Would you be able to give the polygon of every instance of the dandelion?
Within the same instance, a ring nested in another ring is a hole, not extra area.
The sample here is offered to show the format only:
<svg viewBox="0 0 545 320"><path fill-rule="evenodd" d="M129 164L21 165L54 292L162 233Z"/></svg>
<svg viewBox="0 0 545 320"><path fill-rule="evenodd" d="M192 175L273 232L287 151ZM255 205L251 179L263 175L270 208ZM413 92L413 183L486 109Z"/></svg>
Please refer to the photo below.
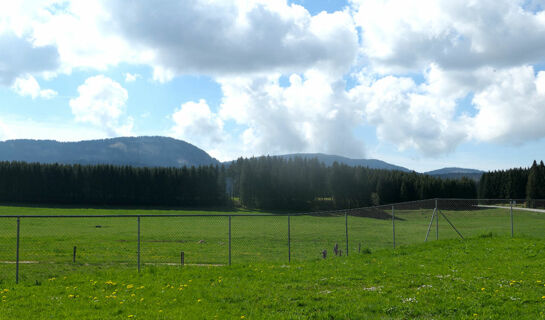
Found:
<svg viewBox="0 0 545 320"><path fill-rule="evenodd" d="M131 297L134 297L136 295L133 293L132 292Z"/></svg>
<svg viewBox="0 0 545 320"><path fill-rule="evenodd" d="M245 316L243 315L239 318L244 319L245 319Z"/></svg>
<svg viewBox="0 0 545 320"><path fill-rule="evenodd" d="M129 317L127 318L133 318L135 316L131 314L127 316Z"/></svg>
<svg viewBox="0 0 545 320"><path fill-rule="evenodd" d="M53 281L57 279L54 277L48 279L49 281Z"/></svg>
<svg viewBox="0 0 545 320"><path fill-rule="evenodd" d="M485 289L486 288L481 288L481 291L484 291Z"/></svg>
<svg viewBox="0 0 545 320"><path fill-rule="evenodd" d="M545 299L545 296L542 296L542 299Z"/></svg>
<svg viewBox="0 0 545 320"><path fill-rule="evenodd" d="M70 294L69 296L68 294L68 298L74 298L74 295Z"/></svg>
<svg viewBox="0 0 545 320"><path fill-rule="evenodd" d="M145 299L143 298L141 298L140 301L141 302Z"/></svg>
<svg viewBox="0 0 545 320"><path fill-rule="evenodd" d="M143 289L144 287L145 286L141 286L137 289Z"/></svg>
<svg viewBox="0 0 545 320"><path fill-rule="evenodd" d="M128 289L130 289L134 287L134 285L130 284L125 287Z"/></svg>
<svg viewBox="0 0 545 320"><path fill-rule="evenodd" d="M202 300L203 299L198 299L197 301L199 304Z"/></svg>

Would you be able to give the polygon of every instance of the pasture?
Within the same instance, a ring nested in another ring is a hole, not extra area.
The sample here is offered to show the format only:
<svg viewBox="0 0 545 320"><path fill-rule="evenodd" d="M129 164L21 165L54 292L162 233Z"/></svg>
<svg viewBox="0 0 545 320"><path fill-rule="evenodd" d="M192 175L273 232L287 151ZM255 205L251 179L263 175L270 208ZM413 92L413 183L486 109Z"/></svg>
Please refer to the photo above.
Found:
<svg viewBox="0 0 545 320"><path fill-rule="evenodd" d="M436 241L393 249L379 249L375 251L320 260L285 263L262 263L236 264L230 267L204 267L196 266L176 267L161 265L145 267L141 272L117 266L100 268L89 272L63 270L60 274L51 271L49 277L38 281L24 281L20 284L0 283L0 319L257 319L535 319L544 318L545 306L545 243L542 239L500 237L484 235L463 241L454 239Z"/></svg>
<svg viewBox="0 0 545 320"><path fill-rule="evenodd" d="M88 209L19 207L2 207L0 209L0 215L37 215L84 215L92 217L82 218L20 218L20 224L19 279L23 282L41 281L51 276L73 271L88 272L104 268L118 268L136 271L138 258L137 218L126 215L152 215L140 218L140 255L141 269L157 266L177 266L181 264L180 253L184 252L185 265L218 266L228 265L230 251L232 264L267 263L294 263L320 260L322 250L327 250L329 257L333 256L333 248L336 243L346 256L347 238L349 255L385 248L392 248L394 227L391 219L379 219L341 214L330 216L290 216L288 237L288 215L264 216L262 212L238 211L234 212L160 210ZM509 210L497 208L483 208L479 210L453 210L457 207L453 205L451 210L446 209L441 211L465 238L485 234L508 237L512 233ZM397 247L423 243L433 210L399 207L395 212L395 241ZM12 283L15 278L16 238L17 218L0 218L0 283ZM544 237L545 214L515 210L513 216L515 236ZM458 238L457 234L440 214L439 223L433 222L428 241ZM229 218L231 214L231 250L229 250ZM154 215L181 214L181 217L154 217ZM391 213L390 205L378 210ZM73 263L73 247L77 247L75 263ZM94 216L115 215L119 217L93 217Z"/></svg>

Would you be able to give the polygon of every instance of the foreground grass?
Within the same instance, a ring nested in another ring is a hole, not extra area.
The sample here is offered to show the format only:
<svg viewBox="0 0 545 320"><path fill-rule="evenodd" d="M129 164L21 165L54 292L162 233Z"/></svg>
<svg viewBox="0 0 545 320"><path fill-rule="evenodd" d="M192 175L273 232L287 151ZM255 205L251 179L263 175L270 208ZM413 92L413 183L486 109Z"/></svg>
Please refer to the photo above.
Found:
<svg viewBox="0 0 545 320"><path fill-rule="evenodd" d="M0 283L0 319L132 319L378 319L403 319L412 318L435 319L533 319L542 318L545 311L545 241L540 239L496 237L485 236L466 240L443 240L395 249L381 249L371 253L288 264L262 264L234 265L230 267L200 267L146 266L140 274L133 270L117 267L100 270L87 268L84 272L49 273L46 279L27 279L22 284Z"/></svg>

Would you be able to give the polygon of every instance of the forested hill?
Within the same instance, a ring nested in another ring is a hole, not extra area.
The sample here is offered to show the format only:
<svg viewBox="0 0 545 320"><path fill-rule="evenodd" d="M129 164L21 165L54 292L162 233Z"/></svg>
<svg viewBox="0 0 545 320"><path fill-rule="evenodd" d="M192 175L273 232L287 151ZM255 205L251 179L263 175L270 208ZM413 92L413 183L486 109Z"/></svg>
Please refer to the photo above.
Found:
<svg viewBox="0 0 545 320"><path fill-rule="evenodd" d="M153 136L155 137L126 137L98 140L92 140L76 142L60 142L49 140L10 140L0 143L0 161L21 161L30 162L69 164L96 164L127 165L139 167L172 167L216 165L220 163L201 149L184 141L166 137Z"/></svg>
<svg viewBox="0 0 545 320"><path fill-rule="evenodd" d="M305 159L316 159L327 166L332 166L336 162L340 164L344 164L350 166L356 167L357 166L366 167L372 169L377 169L396 170L406 172L412 171L407 168L391 164L380 160L374 159L353 159L345 157L335 155L331 155L319 153L299 153L295 154L289 154L277 156L286 159L302 158Z"/></svg>
<svg viewBox="0 0 545 320"><path fill-rule="evenodd" d="M453 167L445 168L436 170L430 171L423 173L425 174L437 177L449 179L460 179L464 177L471 179L475 181L479 181L484 172L484 171L474 169L470 169Z"/></svg>

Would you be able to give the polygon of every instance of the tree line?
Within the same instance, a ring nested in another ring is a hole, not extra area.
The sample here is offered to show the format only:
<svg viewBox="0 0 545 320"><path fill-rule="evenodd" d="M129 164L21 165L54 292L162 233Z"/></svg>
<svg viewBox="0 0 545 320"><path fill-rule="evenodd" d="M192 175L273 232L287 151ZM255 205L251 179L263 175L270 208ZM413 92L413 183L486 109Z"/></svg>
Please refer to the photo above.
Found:
<svg viewBox="0 0 545 320"><path fill-rule="evenodd" d="M316 210L352 208L434 198L476 198L477 196L491 198L525 198L529 195L534 198L545 197L545 171L543 163L533 165L531 169L517 169L484 173L479 186L471 179L444 179L412 172L372 169L359 166L355 167L337 163L327 166L315 159L268 157L240 158L229 165L174 168L158 167L154 168L104 165L70 165L15 162L0 162L0 202L37 203L84 205L132 205L136 206L227 207L235 203L248 208L287 210Z"/></svg>
<svg viewBox="0 0 545 320"><path fill-rule="evenodd" d="M533 199L545 199L545 166L542 160L539 164L535 160L530 168L517 168L506 170L501 170L484 173L481 178L479 184L479 198L502 199L526 199L531 207Z"/></svg>
<svg viewBox="0 0 545 320"><path fill-rule="evenodd" d="M186 168L155 168L103 165L70 165L15 162L0 162L0 202L50 204L93 205L177 206L224 206L228 199L225 190L225 168L217 166L206 166Z"/></svg>
<svg viewBox="0 0 545 320"><path fill-rule="evenodd" d="M337 163L329 167L315 159L268 157L249 158L240 158L232 163L228 170L228 175L232 181L231 193L234 198L238 198L242 205L251 208L310 210L351 208L441 197L476 198L477 194L476 183L472 180L464 178L455 180L438 178L413 172L372 169L359 166L354 167Z"/></svg>

